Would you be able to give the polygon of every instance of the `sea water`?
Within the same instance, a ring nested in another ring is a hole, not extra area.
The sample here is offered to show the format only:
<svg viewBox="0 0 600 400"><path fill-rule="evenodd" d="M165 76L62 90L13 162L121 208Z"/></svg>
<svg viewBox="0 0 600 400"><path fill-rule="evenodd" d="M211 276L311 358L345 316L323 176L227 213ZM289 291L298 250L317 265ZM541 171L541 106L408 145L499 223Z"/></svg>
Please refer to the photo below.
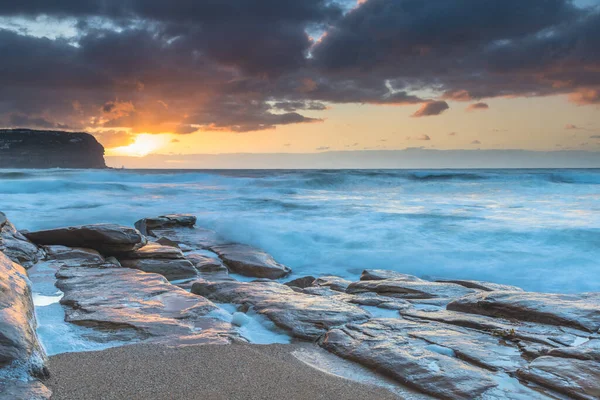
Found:
<svg viewBox="0 0 600 400"><path fill-rule="evenodd" d="M293 276L330 274L356 280L364 268L389 269L426 278L478 279L519 286L530 291L575 293L600 290L600 170L294 170L186 171L170 170L0 170L0 208L19 229L33 230L88 223L108 222L131 225L140 218L170 213L192 213L198 217L198 226L211 229L232 240L260 247L294 270Z"/></svg>

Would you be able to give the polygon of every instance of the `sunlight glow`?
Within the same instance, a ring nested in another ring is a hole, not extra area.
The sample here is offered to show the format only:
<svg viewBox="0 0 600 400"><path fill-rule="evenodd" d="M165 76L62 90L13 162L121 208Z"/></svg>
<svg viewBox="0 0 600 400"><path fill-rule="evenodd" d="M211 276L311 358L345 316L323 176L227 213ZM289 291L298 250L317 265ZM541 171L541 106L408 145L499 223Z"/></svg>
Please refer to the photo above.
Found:
<svg viewBox="0 0 600 400"><path fill-rule="evenodd" d="M166 145L170 141L169 135L143 134L138 134L133 143L127 146L123 146L114 148L109 151L111 155L116 155L140 157L145 156Z"/></svg>

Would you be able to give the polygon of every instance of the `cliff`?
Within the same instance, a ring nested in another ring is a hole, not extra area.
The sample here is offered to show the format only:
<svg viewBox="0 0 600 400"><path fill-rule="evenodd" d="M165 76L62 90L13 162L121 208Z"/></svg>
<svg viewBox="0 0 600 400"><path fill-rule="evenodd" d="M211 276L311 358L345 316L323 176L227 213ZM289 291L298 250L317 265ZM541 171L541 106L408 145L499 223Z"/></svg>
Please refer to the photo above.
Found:
<svg viewBox="0 0 600 400"><path fill-rule="evenodd" d="M58 131L45 131L25 129L9 129L0 131L0 168L106 168L104 157L104 148L92 135L85 133L77 133Z"/></svg>

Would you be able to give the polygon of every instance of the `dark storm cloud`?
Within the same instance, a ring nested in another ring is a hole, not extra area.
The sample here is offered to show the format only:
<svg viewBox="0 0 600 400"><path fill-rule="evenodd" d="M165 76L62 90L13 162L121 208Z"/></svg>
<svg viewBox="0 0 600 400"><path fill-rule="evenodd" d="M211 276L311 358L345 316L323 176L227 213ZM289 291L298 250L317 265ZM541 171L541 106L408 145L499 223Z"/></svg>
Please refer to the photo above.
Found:
<svg viewBox="0 0 600 400"><path fill-rule="evenodd" d="M33 118L26 115L20 114L11 114L9 118L9 124L14 127L20 127L25 126L38 128L45 129L71 129L68 125L53 122L43 117L39 117Z"/></svg>
<svg viewBox="0 0 600 400"><path fill-rule="evenodd" d="M432 101L423 104L411 117L422 117L439 115L446 110L449 109L449 105L444 101Z"/></svg>
<svg viewBox="0 0 600 400"><path fill-rule="evenodd" d="M0 125L68 126L74 129L129 128L133 132L171 132L185 134L201 129L247 131L270 129L280 125L322 121L302 113L324 110L331 104L348 103L387 105L422 104L415 116L437 115L448 108L447 101L474 101L497 96L534 96L567 93L572 101L582 105L600 103L600 10L576 7L570 0L427 0L368 0L344 14L343 0L183 0L171 3L159 0L0 1L0 16L36 19L41 15L75 24L77 35L66 38L51 39L0 29L0 54L7 55L0 60Z"/></svg>

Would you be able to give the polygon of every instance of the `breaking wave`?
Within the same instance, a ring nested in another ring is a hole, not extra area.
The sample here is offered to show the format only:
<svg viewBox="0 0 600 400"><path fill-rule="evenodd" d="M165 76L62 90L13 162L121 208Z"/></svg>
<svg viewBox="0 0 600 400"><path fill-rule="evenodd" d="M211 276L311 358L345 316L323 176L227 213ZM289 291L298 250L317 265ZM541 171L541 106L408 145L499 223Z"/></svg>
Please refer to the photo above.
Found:
<svg viewBox="0 0 600 400"><path fill-rule="evenodd" d="M140 218L168 213L192 213L198 216L199 225L216 230L230 239L262 247L293 269L296 276L333 274L355 279L363 268L386 268L427 277L477 279L516 285L531 290L558 292L600 291L600 170L500 170L483 169L479 170L279 170L275 171L251 170L0 170L0 211L5 212L18 228L31 230L88 223L109 222L131 225Z"/></svg>

